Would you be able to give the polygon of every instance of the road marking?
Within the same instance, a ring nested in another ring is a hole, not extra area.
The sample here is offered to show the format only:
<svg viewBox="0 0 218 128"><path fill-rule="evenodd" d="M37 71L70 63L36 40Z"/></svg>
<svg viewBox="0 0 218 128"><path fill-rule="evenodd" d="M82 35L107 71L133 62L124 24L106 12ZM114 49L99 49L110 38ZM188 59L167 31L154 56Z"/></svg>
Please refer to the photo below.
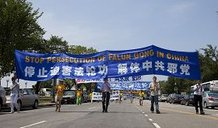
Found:
<svg viewBox="0 0 218 128"><path fill-rule="evenodd" d="M149 120L150 121L152 122L153 121L150 117Z"/></svg>
<svg viewBox="0 0 218 128"><path fill-rule="evenodd" d="M45 121L41 121L36 123L35 123L21 127L19 128L26 128L30 127L41 124L47 122Z"/></svg>
<svg viewBox="0 0 218 128"><path fill-rule="evenodd" d="M141 112L144 114L146 112Z"/></svg>
<svg viewBox="0 0 218 128"><path fill-rule="evenodd" d="M157 123L153 123L153 125L157 128L161 128Z"/></svg>
<svg viewBox="0 0 218 128"><path fill-rule="evenodd" d="M147 116L149 115L145 114L146 117L149 117Z"/></svg>

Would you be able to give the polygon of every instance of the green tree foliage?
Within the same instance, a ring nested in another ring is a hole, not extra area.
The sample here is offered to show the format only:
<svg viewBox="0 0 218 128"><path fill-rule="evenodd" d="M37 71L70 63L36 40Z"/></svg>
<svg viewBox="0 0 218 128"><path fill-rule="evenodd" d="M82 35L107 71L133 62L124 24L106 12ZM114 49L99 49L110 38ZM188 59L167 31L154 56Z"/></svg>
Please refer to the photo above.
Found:
<svg viewBox="0 0 218 128"><path fill-rule="evenodd" d="M0 77L1 77L7 73L11 72L11 70L14 70L14 51L15 49L22 50L29 50L34 49L34 46L40 45L42 41L43 33L44 35L44 30L39 26L37 22L38 18L43 14L38 11L39 10L33 10L31 3L30 3L25 0L0 0L0 61Z"/></svg>
<svg viewBox="0 0 218 128"><path fill-rule="evenodd" d="M91 47L90 48L78 45L70 45L68 48L68 53L77 54L85 54L96 53L97 51L97 50Z"/></svg>
<svg viewBox="0 0 218 128"><path fill-rule="evenodd" d="M45 44L42 52L49 53L66 53L68 49L68 42L61 37L55 36L52 35L49 40L45 41Z"/></svg>
<svg viewBox="0 0 218 128"><path fill-rule="evenodd" d="M218 78L218 51L217 46L207 45L207 47L206 48L202 48L199 52L200 53L199 57L201 68L201 72L202 80L203 82L213 80L217 80Z"/></svg>

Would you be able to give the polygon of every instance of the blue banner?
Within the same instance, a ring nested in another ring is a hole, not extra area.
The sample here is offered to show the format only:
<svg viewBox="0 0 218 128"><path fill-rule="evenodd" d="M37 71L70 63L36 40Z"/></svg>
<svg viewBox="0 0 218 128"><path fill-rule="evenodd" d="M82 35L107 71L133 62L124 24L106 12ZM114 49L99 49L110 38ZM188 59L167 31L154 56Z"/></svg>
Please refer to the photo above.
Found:
<svg viewBox="0 0 218 128"><path fill-rule="evenodd" d="M54 78L65 79L65 78L74 79L81 79L85 80L96 79L101 79L105 77L114 78L126 77L135 76L135 77L145 75L154 74L170 76L182 78L200 80L200 69L197 52L180 52L163 49L152 45L144 48L130 50L116 51L105 51L92 54L79 55L69 54L59 53L61 54L43 54L24 52L16 50L15 53L16 70L17 74L20 79L36 81L43 81Z"/></svg>
<svg viewBox="0 0 218 128"><path fill-rule="evenodd" d="M111 89L114 90L149 90L149 84L152 82L146 81L148 82L142 81L137 81L133 82L133 81L131 82L109 82L110 84ZM98 84L97 82L97 88L100 89L101 89L101 88L103 84L104 83L99 82Z"/></svg>

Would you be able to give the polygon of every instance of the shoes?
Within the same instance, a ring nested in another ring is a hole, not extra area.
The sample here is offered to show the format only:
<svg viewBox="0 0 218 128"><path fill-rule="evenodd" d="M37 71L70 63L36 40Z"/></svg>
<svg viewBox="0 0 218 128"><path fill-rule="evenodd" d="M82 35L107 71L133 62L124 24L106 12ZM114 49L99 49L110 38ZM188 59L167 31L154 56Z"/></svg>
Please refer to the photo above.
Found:
<svg viewBox="0 0 218 128"><path fill-rule="evenodd" d="M158 110L155 111L157 112L155 113L160 114L160 111Z"/></svg>
<svg viewBox="0 0 218 128"><path fill-rule="evenodd" d="M196 110L196 114L199 114L198 110L197 112Z"/></svg>
<svg viewBox="0 0 218 128"><path fill-rule="evenodd" d="M9 112L12 114L15 112L13 111Z"/></svg>
<svg viewBox="0 0 218 128"><path fill-rule="evenodd" d="M205 113L204 112L200 112L201 115L205 115Z"/></svg>

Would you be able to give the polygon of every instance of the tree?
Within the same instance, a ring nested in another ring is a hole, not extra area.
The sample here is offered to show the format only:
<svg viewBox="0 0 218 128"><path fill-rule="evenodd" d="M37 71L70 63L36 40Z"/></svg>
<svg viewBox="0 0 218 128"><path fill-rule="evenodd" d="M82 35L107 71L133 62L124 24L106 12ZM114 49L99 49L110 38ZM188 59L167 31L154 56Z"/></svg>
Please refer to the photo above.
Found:
<svg viewBox="0 0 218 128"><path fill-rule="evenodd" d="M41 17L42 13L39 13L39 10L33 10L31 3L26 1L27 0L0 0L0 61L0 77L4 76L7 72L8 73L15 69L14 68L14 51L15 49L22 50L30 50L35 48L33 47L39 45L42 43L44 31L38 24L37 21L39 17Z"/></svg>
<svg viewBox="0 0 218 128"><path fill-rule="evenodd" d="M68 42L61 37L56 36L52 35L49 40L45 41L44 50L44 51L41 52L50 53L66 53L68 49Z"/></svg>
<svg viewBox="0 0 218 128"><path fill-rule="evenodd" d="M70 45L68 48L68 53L77 54L86 54L95 53L98 51L96 49L92 48L93 47L88 48L84 46L76 45Z"/></svg>
<svg viewBox="0 0 218 128"><path fill-rule="evenodd" d="M207 47L206 48L202 48L199 52L200 53L199 57L201 68L202 82L213 80L214 80L218 79L218 53L217 46L207 45ZM201 53L202 52L204 53Z"/></svg>

